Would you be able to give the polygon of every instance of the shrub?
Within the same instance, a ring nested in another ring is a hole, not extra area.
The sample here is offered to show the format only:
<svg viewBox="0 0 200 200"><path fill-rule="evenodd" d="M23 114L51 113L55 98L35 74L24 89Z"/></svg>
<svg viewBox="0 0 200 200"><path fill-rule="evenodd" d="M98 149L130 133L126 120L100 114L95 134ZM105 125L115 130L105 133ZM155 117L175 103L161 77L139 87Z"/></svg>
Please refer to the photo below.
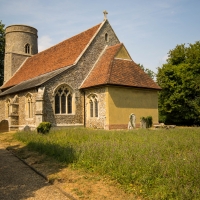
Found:
<svg viewBox="0 0 200 200"><path fill-rule="evenodd" d="M51 127L51 123L49 122L41 122L37 128L37 132L39 133L43 133L44 134L49 132Z"/></svg>
<svg viewBox="0 0 200 200"><path fill-rule="evenodd" d="M148 128L152 127L153 121L152 116L147 116L146 118L147 128Z"/></svg>

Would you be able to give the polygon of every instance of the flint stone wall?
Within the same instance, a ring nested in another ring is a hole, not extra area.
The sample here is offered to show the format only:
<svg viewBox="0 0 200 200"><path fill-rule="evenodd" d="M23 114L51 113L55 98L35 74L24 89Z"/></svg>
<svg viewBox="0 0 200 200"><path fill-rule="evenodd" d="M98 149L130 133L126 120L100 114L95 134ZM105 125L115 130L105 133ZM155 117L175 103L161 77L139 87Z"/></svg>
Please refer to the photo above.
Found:
<svg viewBox="0 0 200 200"><path fill-rule="evenodd" d="M4 97L0 97L0 121L7 119L5 118L6 112L6 108L5 104L6 98Z"/></svg>
<svg viewBox="0 0 200 200"><path fill-rule="evenodd" d="M114 45L120 42L119 41L109 24L106 22L91 44L87 50L80 59L76 65L68 69L64 72L42 85L46 88L44 98L44 121L50 122L53 126L70 124L68 125L77 125L84 124L84 91L79 89L79 88L91 70L97 60L104 49L106 45ZM65 83L70 86L74 93L73 99L75 102L75 108L71 108L75 111L73 114L62 115L64 114L60 114L54 115L54 98L53 94L55 89L60 85ZM101 119L97 127L103 127L103 120ZM105 42L105 36L106 32L109 36L109 40Z"/></svg>
<svg viewBox="0 0 200 200"><path fill-rule="evenodd" d="M106 100L105 102L106 95L106 91L105 87L100 87L102 88L94 88L86 90L85 95L85 123L86 127L99 128L103 129L105 128L106 118ZM98 100L98 117L90 117L90 107L89 98L88 98L91 94L95 94L97 96Z"/></svg>
<svg viewBox="0 0 200 200"><path fill-rule="evenodd" d="M84 53L78 62L75 66L71 67L64 72L58 75L42 85L42 87L45 87L44 100L43 121L47 121L51 123L55 126L58 125L63 125L70 124L68 125L84 124L84 91L79 89L79 88L89 73L102 52L105 49L106 45L110 46L119 43L119 41L112 29L107 21L106 21L101 29L92 42L89 47ZM16 121L20 126L28 125L33 127L36 123L36 116L35 118L36 110L36 103L37 89L33 89L23 92L18 92L19 101L18 122ZM60 85L65 83L72 89L73 93L73 100L75 101L73 110L73 114L63 115L54 115L54 98L53 94L55 89ZM29 91L33 96L33 118L29 119L26 115L25 96ZM101 108L99 112L102 117L99 117L100 122L97 123L97 119L87 123L91 124L95 124L99 127L104 127L103 117L105 116L105 112L103 109L104 106L101 101L99 104ZM0 105L3 112L1 112L0 117L1 120L5 119L5 99L8 98L13 99L16 94L12 94L5 97L0 97ZM102 101L104 92L102 89L97 91L99 94L99 100ZM108 41L105 40L105 36L106 32L108 35ZM21 57L17 62L22 62Z"/></svg>
<svg viewBox="0 0 200 200"><path fill-rule="evenodd" d="M12 104L12 102L16 96L16 94L13 94L2 97L0 97L0 109L4 112L0 112L0 120L4 120L4 119L8 120L9 122L9 126L22 126L28 125L32 127L35 127L35 119L36 121L35 114L36 110L35 109L35 101L37 93L37 90L35 89L31 89L31 90L20 92L17 94L18 98L18 112L17 114L15 110L14 112L15 116L12 116L12 115L8 118L6 119L6 112L8 112L6 109L6 98L7 100L9 98ZM26 96L28 93L32 94L33 112L33 118L28 118L27 113L26 106L25 101L26 103Z"/></svg>
<svg viewBox="0 0 200 200"><path fill-rule="evenodd" d="M37 91L36 89L32 89L24 92L20 92L18 96L19 98L19 125L23 125L24 127L24 125L35 126L36 116L35 118L36 108L36 101ZM28 118L27 113L27 111L25 109L25 103L26 97L25 97L28 93L32 94L33 110L33 118Z"/></svg>

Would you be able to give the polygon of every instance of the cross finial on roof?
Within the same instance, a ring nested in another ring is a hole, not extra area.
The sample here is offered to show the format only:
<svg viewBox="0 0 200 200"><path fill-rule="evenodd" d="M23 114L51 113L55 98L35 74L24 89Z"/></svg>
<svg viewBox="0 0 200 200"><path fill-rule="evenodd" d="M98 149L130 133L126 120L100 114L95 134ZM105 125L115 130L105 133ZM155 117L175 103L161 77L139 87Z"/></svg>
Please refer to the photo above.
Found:
<svg viewBox="0 0 200 200"><path fill-rule="evenodd" d="M104 15L104 20L108 19L107 18L107 15L108 13L105 9L103 13Z"/></svg>

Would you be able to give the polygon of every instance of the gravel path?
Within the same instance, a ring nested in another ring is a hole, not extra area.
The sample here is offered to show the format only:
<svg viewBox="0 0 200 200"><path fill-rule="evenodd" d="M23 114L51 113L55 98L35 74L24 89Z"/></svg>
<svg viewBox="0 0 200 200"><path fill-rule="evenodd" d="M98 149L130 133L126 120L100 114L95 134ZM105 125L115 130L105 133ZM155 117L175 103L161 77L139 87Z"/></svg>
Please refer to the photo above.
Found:
<svg viewBox="0 0 200 200"><path fill-rule="evenodd" d="M30 200L34 199L39 200L66 200L75 199L69 197L65 194L58 188L53 185L51 185L43 178L39 175L8 151L0 144L0 200L19 200L26 199Z"/></svg>

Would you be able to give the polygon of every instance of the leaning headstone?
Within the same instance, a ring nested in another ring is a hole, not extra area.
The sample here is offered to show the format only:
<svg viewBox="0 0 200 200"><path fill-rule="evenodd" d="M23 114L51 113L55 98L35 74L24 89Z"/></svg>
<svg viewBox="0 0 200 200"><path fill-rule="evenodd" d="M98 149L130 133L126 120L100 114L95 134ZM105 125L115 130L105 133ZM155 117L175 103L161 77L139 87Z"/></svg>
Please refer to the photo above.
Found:
<svg viewBox="0 0 200 200"><path fill-rule="evenodd" d="M129 117L128 129L132 129L136 127L135 126L136 116L132 113Z"/></svg>
<svg viewBox="0 0 200 200"><path fill-rule="evenodd" d="M8 120L2 120L0 123L0 132L8 132L9 130L9 125Z"/></svg>
<svg viewBox="0 0 200 200"><path fill-rule="evenodd" d="M29 126L27 124L23 129L23 131L28 132L32 131L31 130Z"/></svg>

